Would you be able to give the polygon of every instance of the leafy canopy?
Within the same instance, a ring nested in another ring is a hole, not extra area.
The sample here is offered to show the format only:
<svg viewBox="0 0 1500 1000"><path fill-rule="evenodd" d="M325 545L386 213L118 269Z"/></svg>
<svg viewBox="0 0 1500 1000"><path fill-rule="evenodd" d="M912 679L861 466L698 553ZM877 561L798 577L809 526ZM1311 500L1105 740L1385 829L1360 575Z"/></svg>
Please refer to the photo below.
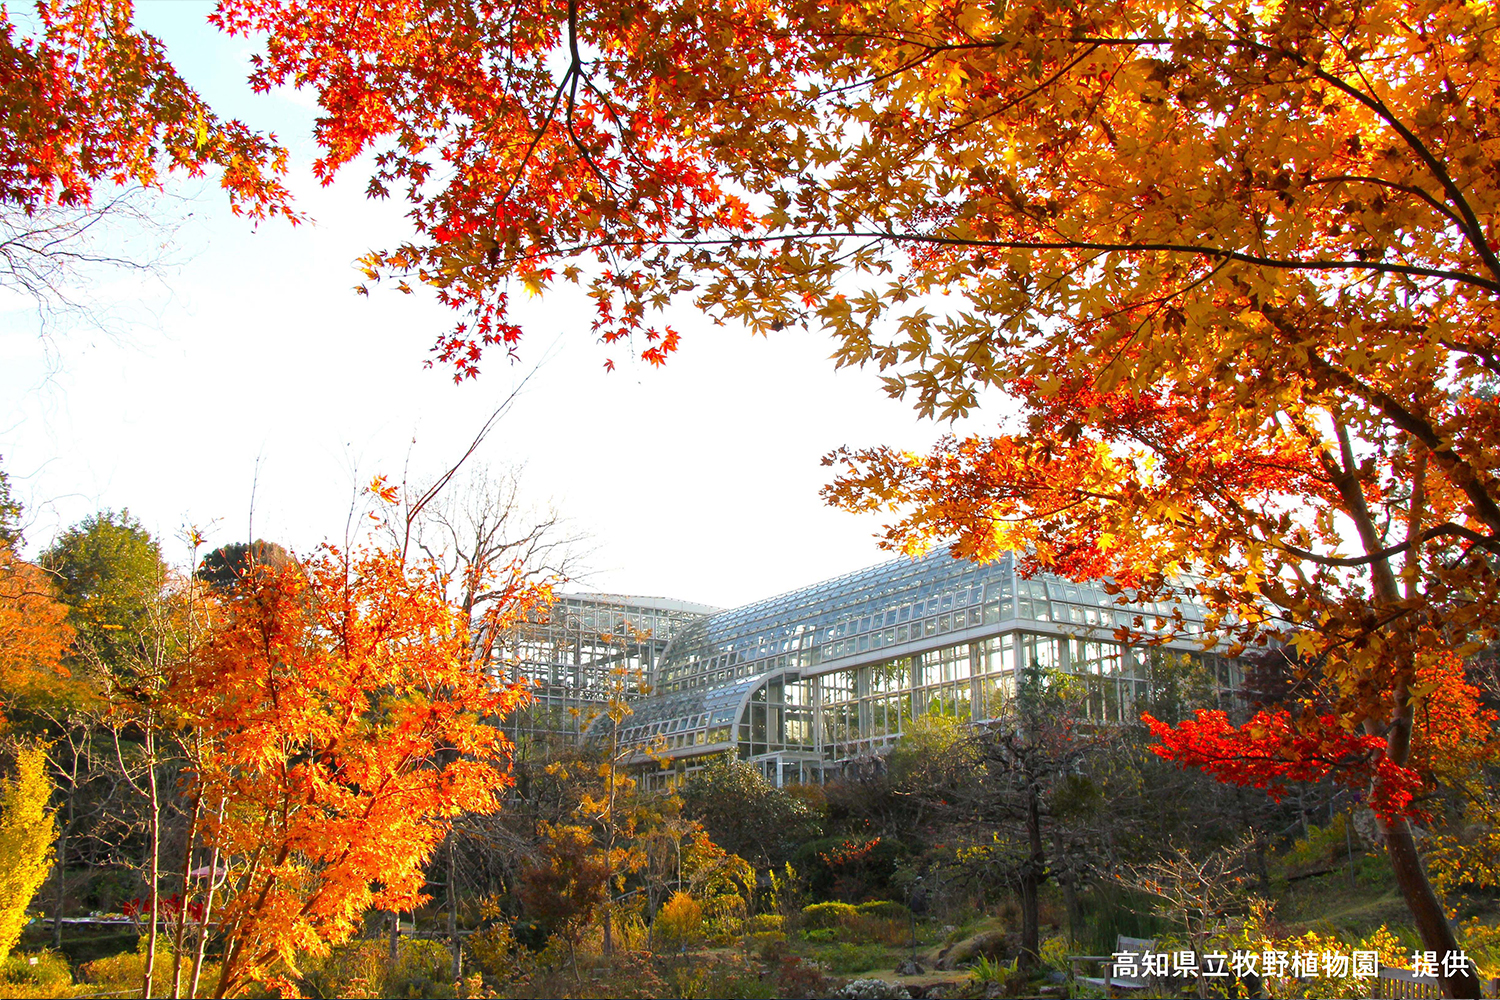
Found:
<svg viewBox="0 0 1500 1000"><path fill-rule="evenodd" d="M69 606L69 622L76 634L75 656L93 656L108 664L122 657L125 645L138 640L147 630L147 621L167 580L167 570L157 542L128 511L104 511L87 518L58 536L39 559L58 587L60 599Z"/></svg>
<svg viewBox="0 0 1500 1000"><path fill-rule="evenodd" d="M177 73L159 40L131 25L133 3L124 0L36 0L37 31L26 33L0 11L0 60L7 68L0 81L0 201L29 213L50 204L77 205L90 203L97 184L138 184L157 188L169 172L199 177L217 169L234 211L257 219L278 215L298 221L280 177L286 170L286 152L272 136L260 136L239 121L221 119Z"/></svg>

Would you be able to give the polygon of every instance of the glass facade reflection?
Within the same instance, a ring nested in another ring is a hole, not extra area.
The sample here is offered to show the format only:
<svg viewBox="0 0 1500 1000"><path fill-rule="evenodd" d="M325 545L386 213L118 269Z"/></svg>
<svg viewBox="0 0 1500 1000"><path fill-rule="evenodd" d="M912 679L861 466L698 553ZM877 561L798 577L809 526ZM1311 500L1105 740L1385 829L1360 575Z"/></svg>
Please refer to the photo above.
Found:
<svg viewBox="0 0 1500 1000"><path fill-rule="evenodd" d="M546 735L579 737L606 705L612 680L623 680L631 691L649 691L663 652L681 629L717 611L711 606L667 599L600 594L560 596L549 606L513 629L501 657L497 677L508 682L529 682L532 700L507 722L513 738Z"/></svg>
<svg viewBox="0 0 1500 1000"><path fill-rule="evenodd" d="M939 712L969 723L991 718L1014 689L1017 670L1031 665L1073 676L1086 692L1088 714L1098 721L1135 721L1146 698L1153 667L1165 657L1193 657L1224 703L1239 682L1237 663L1213 651L1203 652L1203 609L1189 603L1121 606L1096 583L1078 583L1047 575L1019 578L1011 556L980 566L939 551L917 560L896 560L735 609L714 612L677 602L640 618L652 629L627 652L617 644L590 647L579 631L562 631L587 654L565 644L533 649L528 668L549 679L548 703L575 708L588 700L553 682L556 668L589 661L605 671L625 658L648 679L649 694L633 703L634 713L621 722L620 740L639 747L638 762L658 759L678 772L700 766L710 755L733 749L778 783L818 780L842 762L885 750L918 715ZM1177 613L1184 626L1173 640L1155 646L1131 647L1116 640L1116 628L1162 632ZM609 617L596 598L570 597L565 612L584 622ZM638 598L619 598L615 609L654 607ZM596 735L609 720L596 718L589 730ZM572 655L567 665L550 657Z"/></svg>

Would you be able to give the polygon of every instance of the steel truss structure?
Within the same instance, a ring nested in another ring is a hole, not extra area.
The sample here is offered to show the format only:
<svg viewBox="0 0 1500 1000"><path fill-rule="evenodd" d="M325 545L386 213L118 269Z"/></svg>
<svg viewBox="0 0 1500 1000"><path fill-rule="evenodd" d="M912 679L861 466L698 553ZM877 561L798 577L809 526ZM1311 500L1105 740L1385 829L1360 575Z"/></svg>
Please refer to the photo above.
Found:
<svg viewBox="0 0 1500 1000"><path fill-rule="evenodd" d="M1072 676L1086 693L1087 713L1099 722L1133 721L1148 697L1152 677L1170 657L1200 680L1197 703L1228 705L1240 681L1238 662L1204 645L1204 608L1193 603L1122 605L1098 583L1078 583L1048 574L1022 578L1009 554L990 564L975 564L939 551L919 559L891 561L735 609L721 610L680 601L611 595L562 596L543 619L518 629L510 651L510 674L534 682L536 700L512 722L520 740L542 733L598 738L613 724L602 712L612 685L633 709L619 724L619 744L636 748L634 762L645 765L649 783L665 782L727 751L757 763L774 783L819 782L848 763L883 752L923 713L946 713L964 722L983 722L1015 691L1017 672L1029 666ZM1118 628L1160 636L1146 644L1128 645L1115 638Z"/></svg>

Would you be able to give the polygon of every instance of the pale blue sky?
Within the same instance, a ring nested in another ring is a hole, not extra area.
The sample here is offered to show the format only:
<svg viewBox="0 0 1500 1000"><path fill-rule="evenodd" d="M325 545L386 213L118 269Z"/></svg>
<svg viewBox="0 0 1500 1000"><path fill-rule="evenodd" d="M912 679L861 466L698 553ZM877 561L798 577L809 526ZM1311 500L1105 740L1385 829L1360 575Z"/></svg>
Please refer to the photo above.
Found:
<svg viewBox="0 0 1500 1000"><path fill-rule="evenodd" d="M210 525L214 545L244 538L257 455L260 460L254 533L302 549L341 535L355 486L380 472L396 479L409 451L418 472L440 468L460 451L489 410L544 356L549 357L479 457L492 465L523 463L530 498L554 501L597 548L580 588L668 596L729 607L878 561L877 521L830 510L819 501L822 453L844 443L923 447L942 431L883 395L874 372L834 371L826 338L790 333L764 340L684 312L673 323L685 335L681 352L663 370L624 361L608 375L585 313L563 297L530 304L519 365L495 355L480 380L455 387L446 372L421 367L430 345L452 316L423 297L384 292L356 298L351 260L371 246L390 246L407 231L398 206L363 199L364 174L354 169L328 190L310 180L312 101L300 94L253 95L243 81L249 46L217 35L204 24L208 2L140 2L138 20L164 40L178 68L222 113L275 132L294 151L293 190L315 224L295 229L275 221L253 229L230 214L214 182L176 189L192 198L175 240L178 265L153 282L126 275L109 276L88 291L113 321L107 335L77 324L60 325L45 345L27 304L0 296L0 454L33 518L27 534L33 545L98 507L128 507L153 530L169 536L186 523Z"/></svg>

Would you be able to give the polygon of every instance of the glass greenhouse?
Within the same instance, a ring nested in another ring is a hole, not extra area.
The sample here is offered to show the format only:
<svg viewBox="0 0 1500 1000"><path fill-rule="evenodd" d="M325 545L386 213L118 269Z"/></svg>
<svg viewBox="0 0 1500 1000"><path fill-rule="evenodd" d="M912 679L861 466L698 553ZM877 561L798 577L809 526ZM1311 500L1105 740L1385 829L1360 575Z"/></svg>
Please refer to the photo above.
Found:
<svg viewBox="0 0 1500 1000"><path fill-rule="evenodd" d="M1132 721L1146 699L1152 662L1168 655L1193 657L1224 701L1239 682L1236 661L1202 648L1203 609L1190 604L1121 606L1097 584L1080 584L1046 574L1027 579L1017 575L1011 555L981 566L939 551L917 560L898 559L735 609L721 611L680 601L603 595L561 597L545 622L518 636L512 654L514 674L535 681L537 700L517 727L607 736L611 720L601 714L610 683L620 686L634 711L619 723L618 746L635 749L635 763L665 762L646 771L656 781L702 765L710 756L732 750L759 765L773 782L819 781L845 762L884 751L919 714L941 712L971 723L987 720L1014 689L1017 669L1031 665L1075 676L1087 694L1087 712L1099 721ZM1115 640L1116 628L1162 629L1179 610L1186 626L1161 646L1131 647Z"/></svg>

